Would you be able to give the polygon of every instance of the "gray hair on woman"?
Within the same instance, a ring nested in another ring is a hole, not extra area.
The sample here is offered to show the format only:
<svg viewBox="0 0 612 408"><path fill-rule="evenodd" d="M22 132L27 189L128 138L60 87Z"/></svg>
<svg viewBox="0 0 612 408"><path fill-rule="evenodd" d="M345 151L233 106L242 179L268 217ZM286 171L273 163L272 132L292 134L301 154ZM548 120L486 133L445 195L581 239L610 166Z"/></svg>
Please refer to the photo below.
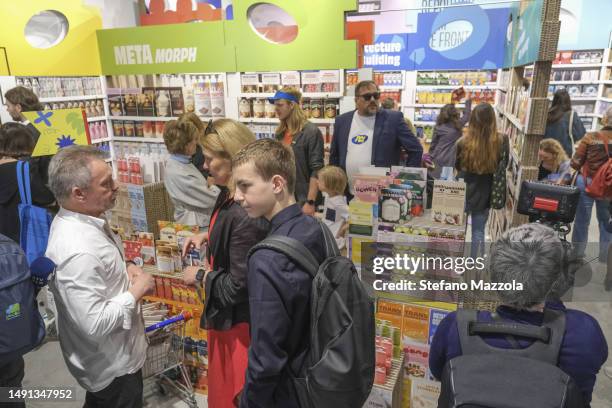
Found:
<svg viewBox="0 0 612 408"><path fill-rule="evenodd" d="M509 230L502 235L500 239L491 246L490 271L492 282L507 283L517 282L523 284L523 290L503 290L498 292L500 299L504 304L519 309L528 309L549 299L552 293L557 291L560 284L560 278L564 276L566 252L563 244L553 229L542 224L530 223Z"/></svg>
<svg viewBox="0 0 612 408"><path fill-rule="evenodd" d="M105 160L105 153L93 146L71 146L62 149L51 159L49 166L49 187L55 196L60 206L70 198L73 188L76 187L86 190L90 186L92 177L91 172L88 166L91 161L96 160Z"/></svg>

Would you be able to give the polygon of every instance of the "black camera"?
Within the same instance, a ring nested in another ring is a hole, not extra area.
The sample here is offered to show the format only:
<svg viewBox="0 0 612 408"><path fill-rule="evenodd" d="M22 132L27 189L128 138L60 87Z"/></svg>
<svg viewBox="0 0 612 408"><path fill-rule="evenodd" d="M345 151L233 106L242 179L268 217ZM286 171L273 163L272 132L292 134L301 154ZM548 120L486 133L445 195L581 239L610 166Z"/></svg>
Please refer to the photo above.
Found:
<svg viewBox="0 0 612 408"><path fill-rule="evenodd" d="M563 240L569 232L570 225L574 220L580 196L580 192L578 188L571 186L559 185L546 182L534 181L523 181L520 190L517 208L518 214L528 215L540 222L550 226L561 234Z"/></svg>

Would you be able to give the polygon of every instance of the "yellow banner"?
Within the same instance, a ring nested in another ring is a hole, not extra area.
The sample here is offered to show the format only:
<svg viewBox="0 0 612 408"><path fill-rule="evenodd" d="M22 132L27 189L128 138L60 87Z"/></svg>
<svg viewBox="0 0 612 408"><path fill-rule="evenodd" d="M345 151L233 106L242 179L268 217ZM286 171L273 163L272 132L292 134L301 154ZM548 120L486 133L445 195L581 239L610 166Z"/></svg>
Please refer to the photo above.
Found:
<svg viewBox="0 0 612 408"><path fill-rule="evenodd" d="M90 145L90 139L87 131L86 120L82 109L77 108L75 109L70 109L24 112L24 115L40 133L40 136L34 150L32 157L38 156L54 155L59 149L73 145Z"/></svg>

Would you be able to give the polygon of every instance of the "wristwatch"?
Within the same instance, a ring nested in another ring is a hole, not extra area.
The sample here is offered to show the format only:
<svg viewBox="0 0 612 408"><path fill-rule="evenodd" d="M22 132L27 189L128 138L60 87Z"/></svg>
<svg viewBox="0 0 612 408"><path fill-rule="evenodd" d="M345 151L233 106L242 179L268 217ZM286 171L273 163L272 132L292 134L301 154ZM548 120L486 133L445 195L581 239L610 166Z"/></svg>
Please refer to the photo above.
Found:
<svg viewBox="0 0 612 408"><path fill-rule="evenodd" d="M315 204L315 200L307 200L306 203L312 206L316 205Z"/></svg>
<svg viewBox="0 0 612 408"><path fill-rule="evenodd" d="M206 273L207 272L203 269L199 269L196 274L196 278L195 276L196 281L201 282L202 282Z"/></svg>

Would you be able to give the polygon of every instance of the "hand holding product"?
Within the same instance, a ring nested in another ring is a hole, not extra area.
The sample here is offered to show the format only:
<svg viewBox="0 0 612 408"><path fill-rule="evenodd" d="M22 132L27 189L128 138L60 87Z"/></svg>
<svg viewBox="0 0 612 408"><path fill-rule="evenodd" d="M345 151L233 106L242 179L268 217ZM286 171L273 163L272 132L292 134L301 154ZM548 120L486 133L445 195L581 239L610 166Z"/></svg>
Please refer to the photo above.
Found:
<svg viewBox="0 0 612 408"><path fill-rule="evenodd" d="M130 286L129 291L134 297L137 301L150 292L154 291L155 287L155 281L152 275L143 271L140 274L134 275L131 287Z"/></svg>
<svg viewBox="0 0 612 408"><path fill-rule="evenodd" d="M200 249L207 240L207 233L205 232L203 233L197 234L186 238L182 250L182 256L185 257L192 247L193 248Z"/></svg>

